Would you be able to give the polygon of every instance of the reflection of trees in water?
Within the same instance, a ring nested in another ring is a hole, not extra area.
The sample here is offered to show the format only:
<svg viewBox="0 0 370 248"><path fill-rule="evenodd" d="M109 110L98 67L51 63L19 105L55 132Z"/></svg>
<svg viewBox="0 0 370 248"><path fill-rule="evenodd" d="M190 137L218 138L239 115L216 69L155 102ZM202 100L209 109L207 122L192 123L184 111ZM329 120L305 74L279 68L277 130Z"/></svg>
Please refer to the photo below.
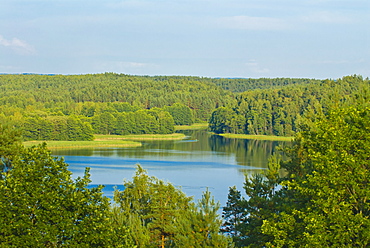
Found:
<svg viewBox="0 0 370 248"><path fill-rule="evenodd" d="M209 140L210 148L211 146L212 151L220 152L231 153L235 154L236 161L241 165L247 165L255 167L263 168L267 168L268 158L276 151L277 146L282 146L288 143L287 142L256 140L232 139L216 135L213 135ZM249 168L244 170L250 170Z"/></svg>
<svg viewBox="0 0 370 248"><path fill-rule="evenodd" d="M246 165L246 167L240 170L243 172L247 172L248 174L256 170L247 166L252 166L263 169L263 168L267 168L268 159L276 150L276 146L290 145L290 142L284 142L255 140L231 139L216 135L212 135L208 132L203 130L191 130L187 131L180 131L189 137L186 140L177 141L144 141L142 147L128 148L106 148L78 149L54 151L52 155L83 156L101 156L105 157L112 156L116 156L130 158L143 158L151 154L156 156L165 157L176 156L177 152L185 152L184 154L189 154L194 151L201 152L207 152L224 153L229 156L235 156L235 159L239 165ZM188 155L183 155L185 160Z"/></svg>
<svg viewBox="0 0 370 248"><path fill-rule="evenodd" d="M102 148L98 149L94 150L94 151L93 155L97 156L108 157L113 156L115 153L115 149L113 148Z"/></svg>
<svg viewBox="0 0 370 248"><path fill-rule="evenodd" d="M130 157L141 158L148 154L150 152L152 152L162 156L167 156L173 153L170 152L174 149L174 142L172 141L151 141L149 142L145 141L141 147L130 148L120 149L117 150L117 156L124 157Z"/></svg>
<svg viewBox="0 0 370 248"><path fill-rule="evenodd" d="M64 149L52 150L52 155L57 156L92 156L94 152L94 148L83 148L81 149L78 148L74 149Z"/></svg>

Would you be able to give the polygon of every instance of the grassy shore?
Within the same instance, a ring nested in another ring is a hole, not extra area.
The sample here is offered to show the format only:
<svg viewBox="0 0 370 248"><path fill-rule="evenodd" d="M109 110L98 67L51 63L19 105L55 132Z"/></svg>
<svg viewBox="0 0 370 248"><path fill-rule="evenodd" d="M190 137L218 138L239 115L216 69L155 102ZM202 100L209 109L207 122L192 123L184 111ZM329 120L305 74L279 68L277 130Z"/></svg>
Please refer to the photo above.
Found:
<svg viewBox="0 0 370 248"><path fill-rule="evenodd" d="M63 149L78 148L101 147L137 147L142 145L141 142L136 141L153 140L180 140L186 137L185 135L180 133L175 133L173 134L154 134L132 135L95 135L95 140L91 141L27 141L23 143L26 147L30 147L41 143L46 142L49 149Z"/></svg>
<svg viewBox="0 0 370 248"><path fill-rule="evenodd" d="M116 140L96 140L92 141L27 141L23 143L26 147L30 147L41 143L46 142L49 149L61 149L80 148L101 147L137 147L143 145L139 142L130 141Z"/></svg>
<svg viewBox="0 0 370 248"><path fill-rule="evenodd" d="M221 136L228 138L248 139L262 140L279 141L292 141L293 139L293 137L274 136L264 135L256 135L238 134L232 134L228 133L226 134L218 134Z"/></svg>
<svg viewBox="0 0 370 248"><path fill-rule="evenodd" d="M174 133L172 134L152 134L132 135L95 135L95 140L97 141L104 140L108 141L109 140L141 140L139 141L148 140L180 140L186 137L185 136L185 135L181 133Z"/></svg>
<svg viewBox="0 0 370 248"><path fill-rule="evenodd" d="M191 125L181 125L175 126L175 130L200 130L207 129L208 127L208 123L195 123Z"/></svg>

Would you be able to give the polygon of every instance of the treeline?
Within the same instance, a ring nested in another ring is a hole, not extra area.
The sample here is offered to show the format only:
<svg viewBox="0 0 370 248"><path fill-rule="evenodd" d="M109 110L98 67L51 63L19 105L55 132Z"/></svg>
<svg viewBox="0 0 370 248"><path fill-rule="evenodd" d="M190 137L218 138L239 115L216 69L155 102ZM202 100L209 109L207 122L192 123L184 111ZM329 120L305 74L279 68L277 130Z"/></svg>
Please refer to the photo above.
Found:
<svg viewBox="0 0 370 248"><path fill-rule="evenodd" d="M9 122L23 131L23 136L25 140L92 140L95 134L114 134L118 135L139 134L169 134L174 132L174 125L189 125L193 123L193 116L190 108L179 103L163 108L142 109L124 102L112 102L105 103L85 102L83 103L76 103L68 107L68 111L62 107L57 107L41 110L34 109L30 106L24 110L14 112L7 115L0 113L0 122L4 123Z"/></svg>
<svg viewBox="0 0 370 248"><path fill-rule="evenodd" d="M294 85L303 85L313 83L318 83L322 80L313 79L297 78L264 78L254 79L250 78L248 79L238 78L232 79L222 78L217 79L210 79L211 82L222 88L236 93L240 93L257 89L265 89L278 88L283 86Z"/></svg>
<svg viewBox="0 0 370 248"><path fill-rule="evenodd" d="M91 139L91 133L102 134L122 134L169 133L173 131L173 125L188 125L198 121L209 121L210 130L216 133L233 133L263 135L292 136L304 124L308 125L318 116L326 113L331 106L349 104L357 98L363 98L369 86L369 80L356 75L344 77L338 80L323 80L282 78L270 79L234 79L170 76L133 76L121 74L106 73L90 75L0 75L0 118L7 118L25 130L25 139L52 139L85 140ZM50 130L70 130L66 133L51 132Z"/></svg>
<svg viewBox="0 0 370 248"><path fill-rule="evenodd" d="M86 122L81 121L78 117L74 116L47 116L43 117L37 116L30 116L18 121L15 125L23 130L23 135L24 140L69 140L73 141L84 140L94 140L94 133L92 128L90 124Z"/></svg>
<svg viewBox="0 0 370 248"><path fill-rule="evenodd" d="M209 123L211 131L218 133L238 133L243 134L266 135L291 136L300 129L300 126L304 124L309 125L310 122L322 114L327 114L328 110L334 106L349 105L360 98L364 101L368 100L370 81L359 76L347 76L335 81L331 80L315 81L305 84L289 85L284 87L247 91L238 95L236 104L218 108L213 112Z"/></svg>
<svg viewBox="0 0 370 248"><path fill-rule="evenodd" d="M38 109L62 108L62 112L69 112L75 103L88 102L126 102L141 109L150 109L155 107L162 108L166 106L171 106L177 103L183 104L191 109L195 121L207 121L211 112L217 107L226 105L233 100L233 95L228 91L222 89L211 82L195 80L191 77L170 77L163 79L154 77L138 76L133 76L122 74L107 73L103 74L81 75L0 75L0 106L7 108L16 108L25 109L31 105Z"/></svg>
<svg viewBox="0 0 370 248"><path fill-rule="evenodd" d="M258 89L263 89L274 88L291 85L308 84L314 82L320 82L321 80L314 79L300 78L260 78L256 79L250 78L215 78L197 77L175 76L155 76L154 79L157 80L165 81L170 79L174 80L183 79L202 82L210 82L222 88L222 89L237 93Z"/></svg>

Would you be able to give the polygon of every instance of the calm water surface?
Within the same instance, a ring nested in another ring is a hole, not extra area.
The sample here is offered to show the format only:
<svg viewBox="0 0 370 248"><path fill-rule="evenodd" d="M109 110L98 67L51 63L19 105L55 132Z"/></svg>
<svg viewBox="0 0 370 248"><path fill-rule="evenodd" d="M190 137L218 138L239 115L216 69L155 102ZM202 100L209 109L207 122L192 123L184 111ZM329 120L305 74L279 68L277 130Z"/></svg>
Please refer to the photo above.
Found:
<svg viewBox="0 0 370 248"><path fill-rule="evenodd" d="M281 145L285 143L278 142L250 140L230 139L210 134L205 131L183 131L187 136L186 140L176 141L160 141L144 142L142 147L134 148L102 148L54 151L53 155L63 156L74 176L82 176L86 167L91 167L90 172L93 185L101 184L105 185L104 193L111 198L115 186L122 190L123 179L131 180L136 168L136 164L140 164L151 175L180 187L189 196L199 199L207 187L223 207L227 199L228 187L236 185L239 190L243 189L244 175L266 168L268 159L275 150L277 145Z"/></svg>

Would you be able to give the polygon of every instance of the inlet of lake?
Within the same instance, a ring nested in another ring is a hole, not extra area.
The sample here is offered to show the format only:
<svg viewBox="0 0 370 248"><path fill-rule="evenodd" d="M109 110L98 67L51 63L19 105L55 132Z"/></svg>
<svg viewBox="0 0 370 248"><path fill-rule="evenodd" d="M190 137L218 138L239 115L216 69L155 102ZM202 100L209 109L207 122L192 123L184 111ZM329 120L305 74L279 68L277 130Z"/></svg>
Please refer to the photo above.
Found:
<svg viewBox="0 0 370 248"><path fill-rule="evenodd" d="M136 165L140 164L149 174L179 187L189 196L194 196L195 200L201 198L202 192L208 188L217 201L220 201L222 207L226 204L229 187L236 186L242 192L246 174L250 174L267 168L268 159L278 147L290 142L265 141L259 140L231 139L211 134L206 131L196 130L198 131L180 131L188 136L183 140L169 141L145 141L141 147L129 148L99 148L64 150L54 150L52 155L64 157L65 162L69 164L69 170L73 173L73 177L83 176L86 167L90 167L92 186L101 184L106 186L103 191L106 196L111 197L116 186L119 190L123 190L123 180L131 180L135 172Z"/></svg>

